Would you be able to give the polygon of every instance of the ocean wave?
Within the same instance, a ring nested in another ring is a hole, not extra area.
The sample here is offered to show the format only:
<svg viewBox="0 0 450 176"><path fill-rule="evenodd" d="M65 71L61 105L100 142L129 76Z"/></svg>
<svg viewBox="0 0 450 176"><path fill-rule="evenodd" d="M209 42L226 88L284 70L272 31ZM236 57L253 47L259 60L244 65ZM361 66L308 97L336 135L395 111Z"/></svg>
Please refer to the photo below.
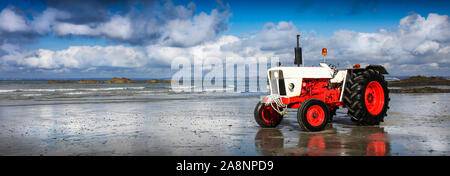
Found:
<svg viewBox="0 0 450 176"><path fill-rule="evenodd" d="M31 97L42 96L42 94L22 94L19 96Z"/></svg>
<svg viewBox="0 0 450 176"><path fill-rule="evenodd" d="M14 89L12 90L0 90L0 93L15 92L17 90Z"/></svg>
<svg viewBox="0 0 450 176"><path fill-rule="evenodd" d="M98 92L69 92L67 93L63 93L66 95L81 95L94 94ZM103 92L106 93L111 93L109 92Z"/></svg>
<svg viewBox="0 0 450 176"><path fill-rule="evenodd" d="M50 92L65 91L74 91L77 89L16 89L12 91L15 92Z"/></svg>
<svg viewBox="0 0 450 176"><path fill-rule="evenodd" d="M84 88L78 89L76 90L91 91L99 91L108 90L106 91L111 90L141 90L146 88L144 87L111 87L107 88Z"/></svg>
<svg viewBox="0 0 450 176"><path fill-rule="evenodd" d="M80 91L96 91L121 90L141 90L146 88L144 87L109 87L105 88L78 88L60 89L6 89L0 90L0 93L19 92L61 92Z"/></svg>

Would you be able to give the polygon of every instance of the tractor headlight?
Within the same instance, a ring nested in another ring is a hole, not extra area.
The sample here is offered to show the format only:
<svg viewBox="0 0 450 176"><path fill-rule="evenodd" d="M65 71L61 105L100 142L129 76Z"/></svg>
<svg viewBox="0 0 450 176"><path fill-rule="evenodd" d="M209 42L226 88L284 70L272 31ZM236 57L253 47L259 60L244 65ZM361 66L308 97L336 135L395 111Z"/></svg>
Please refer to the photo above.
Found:
<svg viewBox="0 0 450 176"><path fill-rule="evenodd" d="M275 73L274 71L274 77L276 78L280 78L278 77L279 75L277 70Z"/></svg>
<svg viewBox="0 0 450 176"><path fill-rule="evenodd" d="M294 88L296 86L292 83L290 83L288 87L290 91L291 89L291 92Z"/></svg>

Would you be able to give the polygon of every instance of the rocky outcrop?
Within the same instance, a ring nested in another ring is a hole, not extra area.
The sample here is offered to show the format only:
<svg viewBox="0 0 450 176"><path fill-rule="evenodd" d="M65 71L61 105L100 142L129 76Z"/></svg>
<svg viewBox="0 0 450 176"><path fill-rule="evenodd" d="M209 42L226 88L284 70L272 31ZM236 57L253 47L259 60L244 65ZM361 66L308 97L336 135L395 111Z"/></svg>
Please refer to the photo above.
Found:
<svg viewBox="0 0 450 176"><path fill-rule="evenodd" d="M103 84L104 82L103 81L91 80L80 80L75 83L82 84Z"/></svg>
<svg viewBox="0 0 450 176"><path fill-rule="evenodd" d="M105 83L116 84L132 83L133 83L133 81L127 78L112 78L112 79L105 81Z"/></svg>
<svg viewBox="0 0 450 176"><path fill-rule="evenodd" d="M107 83L119 84L128 83L171 83L171 80L161 81L155 79L143 81L134 81L130 79L126 78L113 78L104 82Z"/></svg>
<svg viewBox="0 0 450 176"><path fill-rule="evenodd" d="M418 86L422 86L441 85L445 85L450 86L450 80L440 77L429 77L418 75L419 76L414 76L407 79L400 80L396 81L389 81L388 84L389 87L399 87Z"/></svg>
<svg viewBox="0 0 450 176"><path fill-rule="evenodd" d="M418 75L419 76L414 76L407 79L400 80L396 81L389 81L388 84L389 87L401 87L403 88L395 89L390 89L390 93L450 93L450 89L444 89L429 87L421 87L420 89L420 86L432 86L439 85L450 86L450 80L440 77L430 77ZM413 87L415 86L419 86L419 88ZM411 87L413 88L408 88Z"/></svg>
<svg viewBox="0 0 450 176"><path fill-rule="evenodd" d="M153 79L152 80L144 81L134 81L134 83L171 83L172 81L172 80L158 81L160 80Z"/></svg>

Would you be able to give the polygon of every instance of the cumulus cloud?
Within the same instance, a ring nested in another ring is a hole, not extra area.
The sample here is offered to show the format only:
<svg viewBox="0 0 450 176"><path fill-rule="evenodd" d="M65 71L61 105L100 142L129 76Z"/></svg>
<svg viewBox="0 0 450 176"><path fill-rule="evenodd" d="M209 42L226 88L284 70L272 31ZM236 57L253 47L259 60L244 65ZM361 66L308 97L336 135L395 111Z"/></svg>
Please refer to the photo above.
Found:
<svg viewBox="0 0 450 176"><path fill-rule="evenodd" d="M58 20L67 18L70 16L68 13L55 9L49 8L45 10L40 14L33 16L34 21L27 18L25 13L16 8L7 7L0 11L0 44L7 43L12 43L17 44L34 42L37 41L39 36L46 35L51 32L52 25Z"/></svg>
<svg viewBox="0 0 450 176"><path fill-rule="evenodd" d="M361 33L353 31L339 31L335 33L331 39L326 42L335 52L330 52L331 58L336 59L344 58L354 62L361 62L382 64L390 66L393 73L400 74L402 72L412 74L412 69L408 70L397 70L395 65L403 65L406 69L408 66L415 67L419 66L419 69L414 71L423 71L435 74L439 72L432 71L438 66L439 69L449 69L448 60L448 50L450 39L450 20L447 15L441 15L430 13L426 18L412 12L411 14L401 19L397 31L391 31L381 30L375 33ZM436 63L431 66L430 63Z"/></svg>
<svg viewBox="0 0 450 176"><path fill-rule="evenodd" d="M77 24L62 22L56 23L54 26L54 30L56 34L60 36L73 35L96 36L102 35L111 38L125 40L130 39L132 34L132 28L131 23L129 18L118 16L113 16L110 21L101 24L95 27L91 27L90 25L82 24Z"/></svg>
<svg viewBox="0 0 450 176"><path fill-rule="evenodd" d="M293 47L295 47L295 34L302 34L301 42L303 47L303 54L306 65L312 65L317 63L322 60L321 49L326 47L328 50L327 61L337 64L344 67L350 66L356 63L367 64L380 64L385 66L394 75L411 75L422 74L435 75L441 73L449 73L450 69L449 49L450 37L450 20L447 15L442 15L431 13L425 18L415 13L411 13L399 21L398 29L390 31L382 29L376 32L370 33L365 33L347 30L336 31L331 38L317 37L314 31L310 33L303 31L298 31L293 23L287 22L280 22L276 25L272 23L267 23L260 32L255 35L245 38L234 43L230 43L222 47L222 51L232 51L244 56L251 56L257 53L268 55L275 55L280 56L282 62L286 65L293 65Z"/></svg>
<svg viewBox="0 0 450 176"><path fill-rule="evenodd" d="M152 60L152 55L146 52L156 53L157 49L150 51L144 48L169 48L173 50L181 50L201 45L208 42L215 42L219 34L227 29L227 20L232 15L228 12L229 6L218 1L218 7L208 12L195 13L196 7L191 1L187 6L175 5L170 1L163 2L157 1L89 1L85 2L75 1L62 1L45 0L46 9L40 13L33 13L29 14L11 6L0 10L0 60L0 70L5 71L16 71L25 69L63 72L75 69L81 69L99 67L114 67L133 68L142 67ZM127 47L120 45L108 47L94 46L72 46L67 49L56 51L44 49L30 50L21 47L22 44L38 41L39 36L55 35L59 37L74 36L83 36L111 41L117 44L126 44ZM119 8L117 12L110 11L111 8Z"/></svg>
<svg viewBox="0 0 450 176"><path fill-rule="evenodd" d="M93 25L83 24L76 24L64 22L60 22L55 24L54 29L55 33L60 36L73 35L96 36L100 36L100 35L108 37L108 38L126 40L131 38L132 32L131 23L129 18L123 17L119 15L112 17L110 21L100 24L94 27L90 27Z"/></svg>
<svg viewBox="0 0 450 176"><path fill-rule="evenodd" d="M150 67L157 65L170 65L171 60L178 56L182 56L190 58L204 58L211 57L220 58L228 56L240 57L232 53L221 52L220 47L229 43L240 40L233 36L221 36L218 40L186 48L173 47L161 45L150 45L145 47L137 46L133 47L120 45L116 46L72 46L67 49L55 51L44 49L40 49L36 51L29 52L25 55L17 53L18 48L13 45L1 45L0 49L7 51L9 55L3 58L3 61L13 62L14 65L34 68L47 69L54 69L69 68L82 69L96 67L122 67L127 68Z"/></svg>
<svg viewBox="0 0 450 176"><path fill-rule="evenodd" d="M47 9L43 11L41 15L36 16L34 20L31 23L31 27L33 31L41 35L49 34L52 30L52 26L59 20L69 19L72 15L67 12L52 8L47 8Z"/></svg>
<svg viewBox="0 0 450 176"><path fill-rule="evenodd" d="M131 9L125 14L116 14L105 20L99 20L96 22L91 22L87 21L83 23L78 22L76 23L70 20L72 17L55 24L54 30L58 36L77 35L81 35L93 37L101 37L109 40L134 44L141 44L161 43L170 46L174 46L183 47L196 45L206 41L215 39L217 35L227 29L226 22L231 15L228 11L228 8L217 8L212 10L209 14L202 12L198 14L194 14L195 10L195 4L189 3L186 7L181 5L175 6L169 1L161 6L157 3L144 4L142 9Z"/></svg>
<svg viewBox="0 0 450 176"><path fill-rule="evenodd" d="M14 11L9 8L4 8L0 13L0 32L11 32L24 31L28 30L28 27L25 20L22 16L17 15Z"/></svg>
<svg viewBox="0 0 450 176"><path fill-rule="evenodd" d="M82 69L92 67L99 67L103 66L114 67L130 67L135 68L144 65L146 61L145 54L140 50L132 47L116 46L109 46L105 47L97 46L72 46L67 49L56 51L41 49L31 53L27 56L15 59L16 64L32 68L49 69L59 69L63 68L72 69L70 68Z"/></svg>
<svg viewBox="0 0 450 176"><path fill-rule="evenodd" d="M169 2L162 4L149 1L140 8L129 8L121 13L114 14L107 12L105 18L88 20L81 20L87 16L82 17L58 6L58 2L54 2L40 14L36 15L32 21L17 13L11 8L5 8L0 13L0 18L15 19L12 23L0 23L0 32L8 32L8 38L1 41L0 46L0 70L5 71L33 69L58 72L70 72L77 69L86 72L98 71L102 68L113 68L154 70L158 68L170 69L171 61L178 56L182 56L193 59L212 57L222 59L232 57L241 62L247 62L246 57L279 57L284 65L293 65L293 49L296 45L295 34L301 34L301 44L306 65L316 64L323 59L320 53L322 48L328 48L327 62L338 63L342 67L350 66L356 63L365 64L380 64L385 66L392 75L405 75L450 73L450 62L448 56L450 52L450 20L447 15L442 15L431 13L426 17L413 13L399 20L398 28L394 30L387 30L381 29L377 32L365 33L348 30L337 31L330 37L325 38L316 35L314 31L299 31L293 23L284 21L276 23L270 22L264 25L258 33L239 38L235 36L220 34L228 28L227 21L231 16L228 10L229 6L225 5L219 1L218 7L208 12L196 12L195 4L191 3L186 6L176 6ZM120 44L112 46L72 46L66 49L56 51L47 49L29 50L24 49L11 40L14 33L20 36L33 35L46 35L53 33L58 36L80 36L95 37L114 42ZM92 5L101 7L112 4L106 2ZM83 6L78 8L88 8Z"/></svg>
<svg viewBox="0 0 450 176"><path fill-rule="evenodd" d="M19 10L8 7L3 9L0 13L0 35L2 35L2 39L17 40L17 36L23 35L27 35L28 41L35 39L40 36L44 36L52 33L59 37L72 36L78 36L95 37L119 43L126 43L134 45L145 45L159 43L170 46L184 47L196 45L206 41L213 40L222 32L228 29L227 21L231 14L228 7L218 0L218 7L208 12L195 13L196 8L195 4L191 2L185 6L181 5L175 5L170 1L163 3L159 1L89 1L85 2L75 1L60 1L46 0L47 9L40 13L29 14L34 18L32 20L27 18L24 13ZM114 13L109 10L111 8L122 8Z"/></svg>
<svg viewBox="0 0 450 176"><path fill-rule="evenodd" d="M242 56L250 56L258 54L279 56L284 65L293 65L293 47L295 47L295 34L301 34L301 44L303 48L303 56L306 65L312 65L322 61L321 48L328 48L327 62L338 64L342 67L347 67L356 63L365 64L380 64L385 66L394 75L413 75L420 74L437 75L440 73L449 73L450 69L449 48L450 36L450 20L447 15L442 15L431 13L425 18L416 13L412 13L401 19L397 29L389 31L382 29L376 32L370 33L366 33L348 30L344 30L336 31L331 37L327 38L317 36L313 30L309 33L296 29L295 25L289 22L267 23L259 33L242 39L234 43L230 43L222 47L222 51L231 51L237 53Z"/></svg>
<svg viewBox="0 0 450 176"><path fill-rule="evenodd" d="M291 48L295 47L294 43L296 38L295 37L298 33L295 25L291 22L286 22L282 21L276 25L273 23L269 23L265 24L261 32L247 40L247 45L253 45L253 43L262 50L270 50L268 51L282 50L288 48L292 50Z"/></svg>
<svg viewBox="0 0 450 176"><path fill-rule="evenodd" d="M188 19L186 20L182 20L178 19L169 21L165 26L166 30L162 34L161 42L168 45L179 46L192 46L200 43L204 41L208 41L216 38L218 34L226 29L225 25L223 24L223 20L228 18L227 14L223 14L218 11L214 8L209 15L203 12L198 15L194 16L192 20Z"/></svg>

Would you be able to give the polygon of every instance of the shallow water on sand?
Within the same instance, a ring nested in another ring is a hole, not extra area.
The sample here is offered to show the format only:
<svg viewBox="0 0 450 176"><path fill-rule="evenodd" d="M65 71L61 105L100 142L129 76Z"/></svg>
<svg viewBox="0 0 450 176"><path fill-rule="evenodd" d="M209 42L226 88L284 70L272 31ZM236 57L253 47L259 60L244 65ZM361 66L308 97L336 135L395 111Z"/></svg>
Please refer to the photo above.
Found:
<svg viewBox="0 0 450 176"><path fill-rule="evenodd" d="M390 109L384 122L377 126L358 126L352 123L346 114L345 109L339 109L335 118L325 131L312 133L299 128L296 118L296 112L292 111L276 129L263 129L256 124L253 118L254 107L263 93L233 93L229 94L213 93L172 93L165 90L161 93L147 95L143 93L114 96L52 97L44 97L20 100L2 99L0 103L0 155L449 155L450 145L450 117L449 112L450 94L391 94ZM152 91L146 85L134 87L146 87L137 91Z"/></svg>

